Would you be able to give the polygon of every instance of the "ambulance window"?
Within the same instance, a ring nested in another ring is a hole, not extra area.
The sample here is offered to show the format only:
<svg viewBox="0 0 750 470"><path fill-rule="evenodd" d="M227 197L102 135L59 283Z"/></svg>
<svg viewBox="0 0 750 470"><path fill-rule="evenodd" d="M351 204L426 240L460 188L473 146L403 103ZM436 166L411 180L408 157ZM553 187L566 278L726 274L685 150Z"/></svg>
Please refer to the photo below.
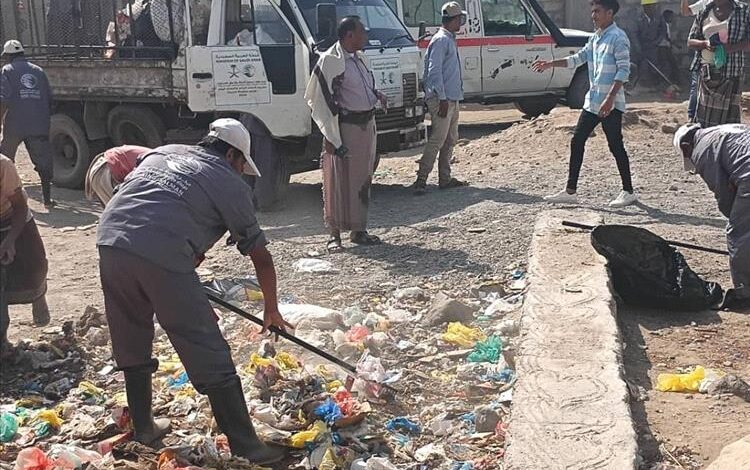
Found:
<svg viewBox="0 0 750 470"><path fill-rule="evenodd" d="M441 8L446 0L403 0L403 17L404 23L408 26L417 27L422 21L428 26L437 26L441 25ZM462 6L465 10L465 0L458 0Z"/></svg>
<svg viewBox="0 0 750 470"><path fill-rule="evenodd" d="M485 36L531 36L541 34L540 30L519 0L481 0Z"/></svg>
<svg viewBox="0 0 750 470"><path fill-rule="evenodd" d="M393 11L397 13L397 4L396 0L385 0L386 3L390 6Z"/></svg>

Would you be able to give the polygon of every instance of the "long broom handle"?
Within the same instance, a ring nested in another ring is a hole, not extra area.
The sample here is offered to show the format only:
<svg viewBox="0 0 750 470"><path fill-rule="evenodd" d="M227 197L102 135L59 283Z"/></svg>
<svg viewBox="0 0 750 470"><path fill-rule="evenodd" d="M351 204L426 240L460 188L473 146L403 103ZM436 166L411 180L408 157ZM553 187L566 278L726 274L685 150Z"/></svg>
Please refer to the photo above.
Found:
<svg viewBox="0 0 750 470"><path fill-rule="evenodd" d="M332 355L297 337L272 325L269 329L272 333L276 334L333 363L347 370L356 376L358 376L357 368L339 358ZM263 321L246 311L222 299L215 295L208 289L204 288L205 293L210 300L220 306L237 314L242 317L263 327ZM398 390L387 384L380 384L395 392Z"/></svg>
<svg viewBox="0 0 750 470"><path fill-rule="evenodd" d="M728 251L691 244L677 241L665 240L668 244L673 246L701 251L711 253L723 255L727 256L729 255ZM569 221L562 221L562 225L568 227L576 228L586 230L593 230L596 226L587 225L575 222Z"/></svg>

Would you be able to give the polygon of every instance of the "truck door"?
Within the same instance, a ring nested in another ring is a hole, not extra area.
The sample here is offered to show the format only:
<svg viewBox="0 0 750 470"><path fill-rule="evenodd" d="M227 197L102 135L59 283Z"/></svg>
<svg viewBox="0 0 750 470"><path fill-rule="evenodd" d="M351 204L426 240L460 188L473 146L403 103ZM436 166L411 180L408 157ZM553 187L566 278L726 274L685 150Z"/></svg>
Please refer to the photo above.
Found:
<svg viewBox="0 0 750 470"><path fill-rule="evenodd" d="M503 94L539 91L547 88L553 73L551 69L541 74L531 71L531 65L536 59L552 60L553 38L541 25L521 0L481 0L484 35L482 43L482 85L485 94Z"/></svg>
<svg viewBox="0 0 750 470"><path fill-rule="evenodd" d="M197 45L189 47L187 53L188 105L193 112L219 111L248 113L255 116L265 124L274 136L307 136L310 132L309 110L303 98L307 76L306 68L309 61L307 49L281 13L279 8L268 0L226 0L212 2L207 42L207 46Z"/></svg>

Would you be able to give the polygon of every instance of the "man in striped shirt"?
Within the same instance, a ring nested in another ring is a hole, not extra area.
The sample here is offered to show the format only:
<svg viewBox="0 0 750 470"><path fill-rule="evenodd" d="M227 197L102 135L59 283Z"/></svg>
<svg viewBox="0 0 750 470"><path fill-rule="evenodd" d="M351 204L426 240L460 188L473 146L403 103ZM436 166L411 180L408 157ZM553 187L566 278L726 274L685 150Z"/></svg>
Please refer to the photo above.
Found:
<svg viewBox="0 0 750 470"><path fill-rule="evenodd" d="M622 117L625 111L625 98L623 85L628 79L630 72L630 44L626 33L614 23L614 17L619 9L618 0L591 0L591 17L597 30L584 47L577 53L566 58L552 61L537 60L532 66L535 71L542 72L553 67L567 67L576 68L587 63L590 85L581 114L572 139L568 181L565 189L553 195L545 197L546 201L554 203L577 203L577 185L587 139L596 126L601 123L609 145L610 150L615 158L622 182L622 191L608 206L615 208L624 207L638 202L632 186L629 159L623 143L622 130Z"/></svg>

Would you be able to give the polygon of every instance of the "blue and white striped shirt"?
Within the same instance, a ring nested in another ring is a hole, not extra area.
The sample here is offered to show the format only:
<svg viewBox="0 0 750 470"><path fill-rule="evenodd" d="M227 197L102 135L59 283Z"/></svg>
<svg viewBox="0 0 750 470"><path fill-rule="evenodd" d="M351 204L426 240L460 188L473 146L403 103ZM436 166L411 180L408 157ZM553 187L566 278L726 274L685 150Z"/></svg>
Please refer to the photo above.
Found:
<svg viewBox="0 0 750 470"><path fill-rule="evenodd" d="M567 58L568 67L576 68L588 62L588 70L590 89L586 96L583 109L597 115L601 106L605 100L615 81L627 82L630 74L630 42L625 32L614 23L604 30L597 31L580 51ZM622 87L617 94L615 100L614 108L624 112L626 108L624 91Z"/></svg>

